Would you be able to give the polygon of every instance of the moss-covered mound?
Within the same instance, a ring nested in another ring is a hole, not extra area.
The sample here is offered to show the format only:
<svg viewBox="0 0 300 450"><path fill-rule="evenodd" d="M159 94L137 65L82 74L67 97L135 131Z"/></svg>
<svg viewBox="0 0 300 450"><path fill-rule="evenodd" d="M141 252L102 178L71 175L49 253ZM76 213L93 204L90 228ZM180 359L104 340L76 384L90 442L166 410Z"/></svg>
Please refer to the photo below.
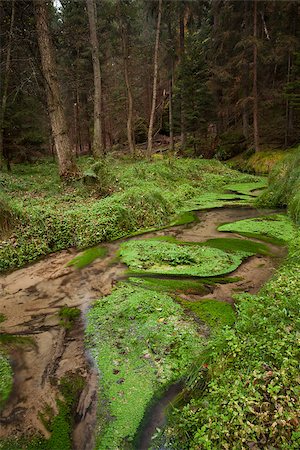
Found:
<svg viewBox="0 0 300 450"><path fill-rule="evenodd" d="M6 355L0 351L0 411L8 398L10 394L12 388L13 380L13 376L12 369L10 365L9 361Z"/></svg>
<svg viewBox="0 0 300 450"><path fill-rule="evenodd" d="M218 231L228 231L251 237L255 237L261 240L272 242L276 244L284 244L290 241L294 234L294 227L293 223L289 217L283 214L275 214L267 216L243 220L222 225L218 227Z"/></svg>
<svg viewBox="0 0 300 450"><path fill-rule="evenodd" d="M294 149L282 150L273 150L262 150L256 153L245 152L236 156L227 163L232 167L239 170L257 174L267 174L271 172L277 164L281 162L286 156L294 153Z"/></svg>
<svg viewBox="0 0 300 450"><path fill-rule="evenodd" d="M230 273L234 270L241 264L242 260L253 253L244 251L226 252L219 249L200 245L181 244L159 240L150 239L148 240L132 240L121 244L120 249L120 255L123 262L129 266L131 273L136 272L140 273L143 272L170 275L175 275L207 277Z"/></svg>
<svg viewBox="0 0 300 450"><path fill-rule="evenodd" d="M119 448L132 448L129 444L133 439L142 420L146 410L154 396L159 394L162 389L172 382L182 377L202 347L202 340L197 331L195 324L187 318L181 306L167 295L124 284L118 287L108 296L96 302L88 315L88 324L86 332L87 341L100 373L100 411L98 437L96 449L109 450Z"/></svg>

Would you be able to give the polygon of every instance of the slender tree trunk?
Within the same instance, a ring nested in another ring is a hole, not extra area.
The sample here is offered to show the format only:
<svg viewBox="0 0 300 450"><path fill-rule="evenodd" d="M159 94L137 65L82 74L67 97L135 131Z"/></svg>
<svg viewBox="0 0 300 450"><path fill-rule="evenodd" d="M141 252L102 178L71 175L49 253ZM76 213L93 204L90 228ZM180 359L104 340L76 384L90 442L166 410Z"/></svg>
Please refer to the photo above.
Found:
<svg viewBox="0 0 300 450"><path fill-rule="evenodd" d="M286 100L286 109L285 116L286 121L285 128L285 147L287 147L289 142L290 128L290 103L288 97ZM288 58L287 75L287 83L291 82L290 81L291 67L291 54L289 50L288 54Z"/></svg>
<svg viewBox="0 0 300 450"><path fill-rule="evenodd" d="M42 66L42 70L46 86L47 102L51 125L52 133L58 158L60 176L67 178L74 177L78 172L71 146L60 90L59 85L52 41L50 35L48 13L48 3L43 0L33 0L38 42L40 53Z"/></svg>
<svg viewBox="0 0 300 450"><path fill-rule="evenodd" d="M181 91L180 98L180 115L181 137L181 148L183 151L186 147L186 125L185 104L185 100L184 95ZM184 6L181 7L181 8L179 20L179 29L180 37L179 35L180 47L180 63L184 65L185 43L185 39L184 16Z"/></svg>
<svg viewBox="0 0 300 450"><path fill-rule="evenodd" d="M155 111L156 107L157 93L157 89L158 67L158 56L159 44L160 30L162 11L162 0L159 0L159 5L157 22L156 37L155 43L154 60L154 71L153 82L152 101L152 105L149 124L148 135L147 155L149 158L151 157L153 141L153 130Z"/></svg>
<svg viewBox="0 0 300 450"><path fill-rule="evenodd" d="M170 151L174 153L174 132L173 111L173 95L174 75L174 63L172 58L171 67L171 71L169 83L169 126L170 146Z"/></svg>
<svg viewBox="0 0 300 450"><path fill-rule="evenodd" d="M95 0L86 0L89 21L90 35L90 40L92 52L92 58L94 77L94 127L93 142L92 146L93 150L93 154L95 158L100 158L103 154L103 135L102 130L103 126L102 121L102 82L100 62L99 44L98 41L96 28L97 18L96 4Z"/></svg>
<svg viewBox="0 0 300 450"><path fill-rule="evenodd" d="M253 0L253 35L254 39L253 48L253 119L254 141L255 151L258 152L259 150L259 141L258 118L258 100L257 77L257 0Z"/></svg>
<svg viewBox="0 0 300 450"><path fill-rule="evenodd" d="M6 59L4 73L3 87L1 103L0 120L0 169L2 168L4 159L3 137L4 131L4 122L6 109L8 89L10 73L11 59L11 52L12 46L13 32L15 13L15 0L12 0L11 7L10 30L9 29L8 44L6 54Z"/></svg>

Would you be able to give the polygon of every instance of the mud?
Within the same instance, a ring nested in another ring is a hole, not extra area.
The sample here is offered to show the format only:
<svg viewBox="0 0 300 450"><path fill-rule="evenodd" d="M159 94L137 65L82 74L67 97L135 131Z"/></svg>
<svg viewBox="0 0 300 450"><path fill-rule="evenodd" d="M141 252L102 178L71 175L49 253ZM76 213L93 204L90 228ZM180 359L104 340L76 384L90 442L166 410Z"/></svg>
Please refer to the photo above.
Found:
<svg viewBox="0 0 300 450"><path fill-rule="evenodd" d="M106 258L96 260L86 268L78 270L73 267L66 267L67 263L78 254L73 249L54 254L32 265L5 275L0 276L0 312L7 318L0 326L1 333L30 337L29 342L10 347L10 356L15 375L12 394L1 415L0 439L21 435L28 435L39 432L47 438L49 434L38 415L49 405L57 413L56 399L59 395L59 379L71 373L77 373L86 379L86 386L82 393L78 403L75 419L76 423L73 434L73 449L78 450L91 450L94 445L93 431L96 423L98 378L96 370L84 347L84 316L87 309L97 298L109 294L116 281L124 277L125 266L114 259L120 242L106 244L108 251ZM235 283L215 285L205 297L233 302L232 295L236 291L256 292L260 287L272 274L285 252L284 248L268 245L275 256L252 256L230 275L243 278ZM228 233L221 233L216 230L218 224L263 215L271 211L260 211L250 208L227 208L198 213L200 222L145 234L141 238L165 235L170 235L184 241L199 242L216 237L228 237ZM58 313L61 307L65 306L81 308L82 316L71 330L67 330L61 325ZM161 426L164 420L164 409L170 400L169 397L166 403L163 398L147 426L148 432L144 433L142 449L146 447L156 426ZM199 300L198 296L184 296L192 301ZM230 233L231 237L242 237ZM155 416L160 418L157 423Z"/></svg>

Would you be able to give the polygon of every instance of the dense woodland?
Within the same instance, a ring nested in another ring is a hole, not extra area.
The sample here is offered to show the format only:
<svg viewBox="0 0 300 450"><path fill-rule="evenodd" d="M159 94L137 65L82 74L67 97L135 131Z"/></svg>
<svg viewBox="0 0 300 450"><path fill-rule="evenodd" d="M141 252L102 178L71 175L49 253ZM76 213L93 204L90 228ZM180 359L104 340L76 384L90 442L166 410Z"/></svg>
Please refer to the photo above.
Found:
<svg viewBox="0 0 300 450"><path fill-rule="evenodd" d="M44 155L57 153L62 175L76 173L76 156L91 153L97 158L116 150L134 155L150 155L158 147L192 155L225 159L246 149L286 148L296 144L300 137L300 58L299 1L243 1L219 0L201 1L177 0L99 0L47 2L41 0L1 1L1 80L0 147L1 163L9 168L12 162L33 161Z"/></svg>
<svg viewBox="0 0 300 450"><path fill-rule="evenodd" d="M0 450L141 450L145 448L179 450L300 450L299 309L300 279L300 1L246 0L0 0L1 72L0 125Z"/></svg>

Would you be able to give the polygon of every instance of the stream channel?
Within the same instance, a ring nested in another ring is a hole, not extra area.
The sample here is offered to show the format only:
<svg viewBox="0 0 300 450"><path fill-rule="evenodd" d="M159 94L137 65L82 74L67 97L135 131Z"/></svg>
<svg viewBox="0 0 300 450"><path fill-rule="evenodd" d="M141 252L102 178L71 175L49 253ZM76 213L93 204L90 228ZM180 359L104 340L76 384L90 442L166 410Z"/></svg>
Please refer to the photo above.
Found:
<svg viewBox="0 0 300 450"><path fill-rule="evenodd" d="M1 414L0 423L0 440L15 436L29 436L37 432L49 438L49 433L40 418L40 413L48 405L56 412L56 400L59 394L58 385L61 378L71 373L78 373L86 380L86 386L80 396L77 407L73 435L73 450L90 450L94 448L94 431L96 422L98 374L90 357L84 349L84 318L87 310L94 300L110 293L115 283L127 276L123 273L127 267L115 258L119 245L125 239L102 245L107 248L107 255L102 259L97 259L86 267L80 270L66 264L79 253L72 249L53 254L27 267L0 276L0 312L7 318L1 325L1 333L30 338L30 345L15 345L9 348L10 358L14 373L14 384L12 393ZM257 255L247 258L231 275L240 279L231 283L207 286L207 293L197 294L182 293L182 299L197 300L201 297L233 303L232 294L238 292L256 293L265 281L268 280L284 256L286 251L284 247L267 244L272 255ZM197 213L199 221L141 235L135 239L159 236L172 236L179 240L187 242L202 242L212 238L233 237L244 239L241 235L217 231L217 226L222 223L257 217L276 212L244 207L232 207L202 211ZM139 450L148 448L155 428L163 425L165 418L164 410L178 392L167 392L165 398L161 400L151 409L141 435ZM82 317L71 330L67 330L61 325L58 313L61 307L65 306L81 308Z"/></svg>

